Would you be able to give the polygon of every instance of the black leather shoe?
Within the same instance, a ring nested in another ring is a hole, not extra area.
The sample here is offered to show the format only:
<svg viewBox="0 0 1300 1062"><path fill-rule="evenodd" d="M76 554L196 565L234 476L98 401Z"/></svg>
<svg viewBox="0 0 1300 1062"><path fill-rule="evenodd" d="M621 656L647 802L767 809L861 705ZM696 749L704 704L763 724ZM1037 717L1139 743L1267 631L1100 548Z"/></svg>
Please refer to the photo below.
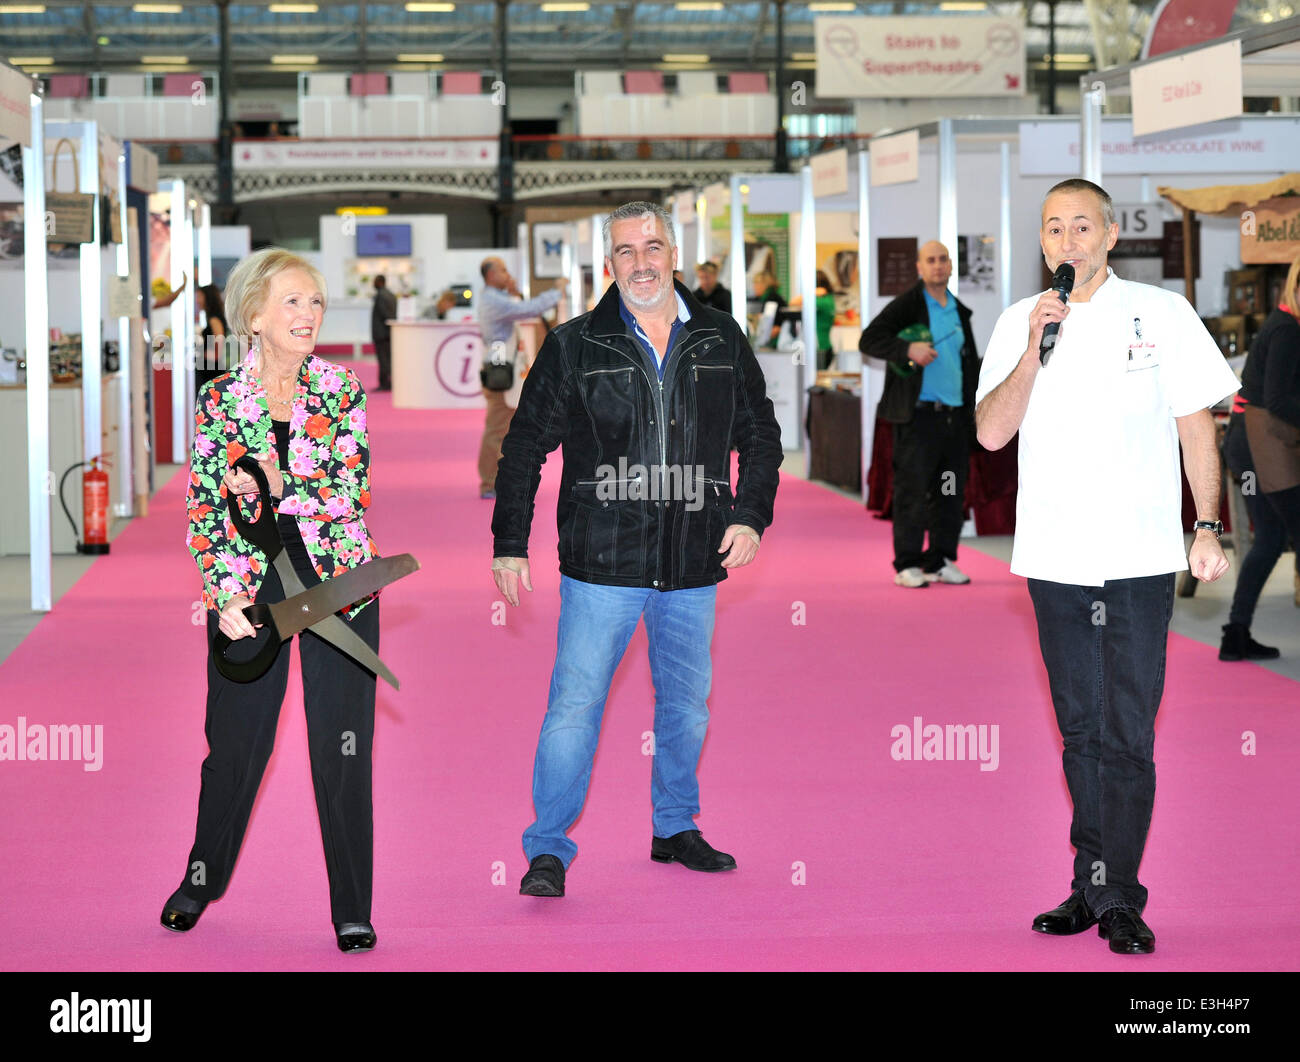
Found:
<svg viewBox="0 0 1300 1062"><path fill-rule="evenodd" d="M1038 915L1033 921L1031 927L1034 931L1051 935L1072 935L1085 931L1099 921L1088 906L1082 889L1078 889L1063 903L1050 911Z"/></svg>
<svg viewBox="0 0 1300 1062"><path fill-rule="evenodd" d="M1149 954L1155 951L1155 936L1136 911L1124 908L1113 908L1104 912L1099 918L1099 936L1109 941L1109 947L1112 952L1119 954Z"/></svg>
<svg viewBox="0 0 1300 1062"><path fill-rule="evenodd" d="M377 937L373 928L369 922L358 922L356 923L334 923L338 947L342 951L346 953L371 951L376 947Z"/></svg>
<svg viewBox="0 0 1300 1062"><path fill-rule="evenodd" d="M544 897L563 897L565 893L565 868L562 862L557 856L550 854L541 854L534 858L522 880L519 891L521 895Z"/></svg>
<svg viewBox="0 0 1300 1062"><path fill-rule="evenodd" d="M687 830L666 838L652 837L651 859L657 862L666 863L678 862L689 869L706 872L718 872L736 869L737 863L731 855L717 851L704 840L699 830Z"/></svg>
<svg viewBox="0 0 1300 1062"><path fill-rule="evenodd" d="M184 896L179 890L166 901L160 920L161 926L175 932L187 932L195 926L207 904L206 902L196 901Z"/></svg>

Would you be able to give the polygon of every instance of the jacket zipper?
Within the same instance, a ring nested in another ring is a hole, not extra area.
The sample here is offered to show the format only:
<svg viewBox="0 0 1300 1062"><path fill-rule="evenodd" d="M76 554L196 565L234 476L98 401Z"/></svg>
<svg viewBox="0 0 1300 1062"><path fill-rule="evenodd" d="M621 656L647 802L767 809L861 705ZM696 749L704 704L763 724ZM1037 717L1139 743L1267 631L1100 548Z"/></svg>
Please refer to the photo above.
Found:
<svg viewBox="0 0 1300 1062"><path fill-rule="evenodd" d="M590 479L574 481L576 486L585 486L589 485L594 486L611 483L617 484L636 483L641 482L641 477L637 476L610 480Z"/></svg>
<svg viewBox="0 0 1300 1062"><path fill-rule="evenodd" d="M697 366L694 367L694 376L695 382L699 383L699 374L701 370L707 371L711 370L732 372L732 366L712 365Z"/></svg>
<svg viewBox="0 0 1300 1062"><path fill-rule="evenodd" d="M666 470L666 437L664 419L664 403L663 380L659 378L657 389L651 381L643 365L638 364L628 368L639 368L656 400L656 425L659 437L660 467L661 478ZM663 582L662 561L662 545L656 552L656 573L655 588L659 589ZM626 352L592 334L585 337L625 357L629 357ZM689 348L683 347L680 354L685 354ZM607 371L625 371L621 370L595 370L592 372ZM665 361L671 352L665 352Z"/></svg>

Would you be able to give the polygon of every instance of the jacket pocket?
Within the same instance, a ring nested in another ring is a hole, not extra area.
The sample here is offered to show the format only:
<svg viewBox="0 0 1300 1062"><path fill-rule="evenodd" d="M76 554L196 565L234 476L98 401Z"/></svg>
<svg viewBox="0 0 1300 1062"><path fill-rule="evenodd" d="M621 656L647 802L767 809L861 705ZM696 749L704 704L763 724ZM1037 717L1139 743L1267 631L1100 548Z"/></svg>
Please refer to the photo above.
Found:
<svg viewBox="0 0 1300 1062"><path fill-rule="evenodd" d="M682 575L688 579L709 575L716 576L721 570L721 562L725 555L718 553L725 530L733 522L734 500L730 484L721 480L702 478L700 496L702 504L696 511L686 511L681 554Z"/></svg>
<svg viewBox="0 0 1300 1062"><path fill-rule="evenodd" d="M725 464L730 454L735 411L735 367L730 364L702 363L693 365L691 372L695 407L693 420L695 435L695 462L708 465Z"/></svg>
<svg viewBox="0 0 1300 1062"><path fill-rule="evenodd" d="M636 378L637 370L631 365L590 370L583 374L583 398L591 423L596 442L605 461L605 455L630 453L635 445L640 418L640 395Z"/></svg>
<svg viewBox="0 0 1300 1062"><path fill-rule="evenodd" d="M560 534L561 560L574 568L597 576L626 577L641 576L645 569L645 539L646 535L644 503L628 497L635 486L631 481L605 480L581 480L571 488L568 518Z"/></svg>

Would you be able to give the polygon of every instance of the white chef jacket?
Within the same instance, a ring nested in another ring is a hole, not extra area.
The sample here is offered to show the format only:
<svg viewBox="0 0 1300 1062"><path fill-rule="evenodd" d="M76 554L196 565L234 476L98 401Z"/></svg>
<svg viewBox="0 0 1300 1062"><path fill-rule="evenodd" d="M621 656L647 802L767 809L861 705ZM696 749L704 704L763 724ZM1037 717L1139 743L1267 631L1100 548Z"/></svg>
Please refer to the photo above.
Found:
<svg viewBox="0 0 1300 1062"><path fill-rule="evenodd" d="M1205 409L1237 390L1240 385L1187 299L1167 289L1123 280L1108 268L1108 277L1087 302L1072 303L1049 362L1037 375L1020 431L1017 521L1010 572L1027 578L1096 587L1109 580L1152 576L1188 568L1181 519L1180 445L1175 419ZM976 397L977 404L1013 371L1026 347L1034 295L1011 306L999 317L984 358Z"/></svg>

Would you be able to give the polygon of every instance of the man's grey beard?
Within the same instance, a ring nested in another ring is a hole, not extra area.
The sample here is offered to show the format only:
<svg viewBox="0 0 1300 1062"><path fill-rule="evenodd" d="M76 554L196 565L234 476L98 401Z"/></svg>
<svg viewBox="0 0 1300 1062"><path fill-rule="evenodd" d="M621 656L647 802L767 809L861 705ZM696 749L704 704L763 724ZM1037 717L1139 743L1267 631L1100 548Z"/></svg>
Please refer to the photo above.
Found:
<svg viewBox="0 0 1300 1062"><path fill-rule="evenodd" d="M661 287L658 293L650 299L646 300L637 297L628 290L633 282L629 279L627 289L620 285L620 291L624 299L628 304L636 309L645 311L657 309L664 304L667 298L674 291L671 279L665 285Z"/></svg>

